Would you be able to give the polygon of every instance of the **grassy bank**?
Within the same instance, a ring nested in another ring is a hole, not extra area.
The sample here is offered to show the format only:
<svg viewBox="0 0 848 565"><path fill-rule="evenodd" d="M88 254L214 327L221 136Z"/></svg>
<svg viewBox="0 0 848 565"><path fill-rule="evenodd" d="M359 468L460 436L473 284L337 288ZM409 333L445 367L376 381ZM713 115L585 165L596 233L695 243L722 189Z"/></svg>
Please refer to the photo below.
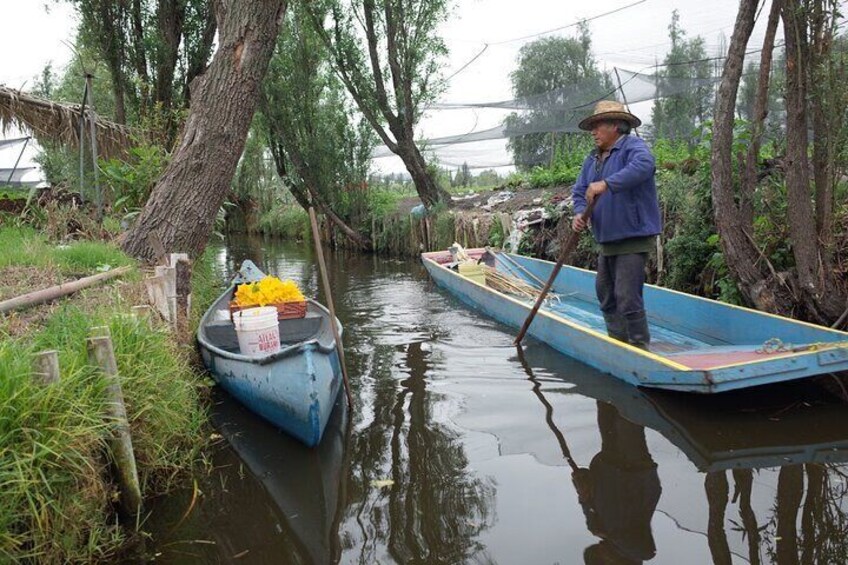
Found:
<svg viewBox="0 0 848 565"><path fill-rule="evenodd" d="M92 326L109 326L119 367L144 497L160 494L197 466L205 440L204 381L192 364L193 347L177 345L171 333L162 325L152 326L129 315L132 306L144 302L142 273L137 270L118 281L92 288L57 303L0 317L0 537L0 561L31 559L47 562L87 561L110 558L123 548L134 530L118 525L114 505L116 499L105 450L104 379L88 364L85 340ZM78 242L56 247L34 230L0 226L0 299L121 265L135 264L109 243ZM62 373L60 383L46 387L35 385L31 377L31 355L45 349L57 349ZM214 283L208 265L196 266L198 309Z"/></svg>

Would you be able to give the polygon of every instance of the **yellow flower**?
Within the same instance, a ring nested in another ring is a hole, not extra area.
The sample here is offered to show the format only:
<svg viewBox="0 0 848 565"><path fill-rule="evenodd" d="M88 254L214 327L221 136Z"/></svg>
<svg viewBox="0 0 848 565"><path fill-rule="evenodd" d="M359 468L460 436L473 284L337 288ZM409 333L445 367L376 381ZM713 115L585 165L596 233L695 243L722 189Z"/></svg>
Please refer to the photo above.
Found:
<svg viewBox="0 0 848 565"><path fill-rule="evenodd" d="M290 280L282 281L274 276L267 276L258 282L246 283L238 286L234 298L235 304L241 307L256 306L262 306L287 302L300 302L306 299L296 284Z"/></svg>

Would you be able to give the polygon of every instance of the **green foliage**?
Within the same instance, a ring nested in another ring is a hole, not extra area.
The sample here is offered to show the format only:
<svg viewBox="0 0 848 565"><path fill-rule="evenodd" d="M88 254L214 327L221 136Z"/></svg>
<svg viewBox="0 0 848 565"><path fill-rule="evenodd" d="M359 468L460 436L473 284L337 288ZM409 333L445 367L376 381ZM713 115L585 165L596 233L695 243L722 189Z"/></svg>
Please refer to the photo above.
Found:
<svg viewBox="0 0 848 565"><path fill-rule="evenodd" d="M132 260L111 244L86 241L81 241L58 247L50 244L45 236L28 227L1 227L0 232L0 268L13 266L53 267L65 273L93 272L107 265L113 267L133 264Z"/></svg>
<svg viewBox="0 0 848 565"><path fill-rule="evenodd" d="M654 141L651 150L658 168L663 168L667 165L675 165L687 160L691 157L694 157L688 144L683 141L677 141L665 138Z"/></svg>
<svg viewBox="0 0 848 565"><path fill-rule="evenodd" d="M163 147L159 145L145 143L131 148L128 159L124 160L116 158L100 162L100 169L103 174L103 179L111 193L112 209L122 215L133 215L139 212L146 202L152 190L168 163L168 156Z"/></svg>
<svg viewBox="0 0 848 565"><path fill-rule="evenodd" d="M307 241L311 239L311 230L309 217L307 212L300 207L292 206L285 206L283 207L277 207L265 212L260 216L259 225L262 232L268 235L278 236L286 239L301 240Z"/></svg>
<svg viewBox="0 0 848 565"><path fill-rule="evenodd" d="M707 266L716 273L715 288L711 288L712 293L718 300L732 304L744 305L744 298L736 283L733 279L726 264L724 256L719 247L719 235L713 234L708 240L708 244L714 249Z"/></svg>
<svg viewBox="0 0 848 565"><path fill-rule="evenodd" d="M409 165L419 168L426 165L415 143L414 130L427 104L434 101L446 86L441 79L442 62L448 50L440 34L440 27L448 18L449 0L319 0L304 4L311 22L330 54L328 59L335 75L342 77L345 88L364 117L361 130L370 128L382 139L393 139L388 146ZM421 200L429 206L449 196L443 185L437 184L428 169L425 180L414 185Z"/></svg>
<svg viewBox="0 0 848 565"><path fill-rule="evenodd" d="M281 191L281 181L275 170L273 162L267 149L267 137L262 124L262 120L258 115L251 126L242 156L232 183L234 197L240 202L247 201L256 203L260 210L268 210L273 206Z"/></svg>
<svg viewBox="0 0 848 565"><path fill-rule="evenodd" d="M657 73L659 78L658 93L652 112L652 124L655 138L667 138L673 140L691 140L697 127L705 123L711 117L712 93L712 85L704 80L712 77L712 63L708 61L703 38L686 39L686 32L680 27L678 10L674 10L669 28L669 37L673 45L663 61L664 65ZM674 81L674 94L664 94L664 89ZM681 92L679 88L681 83L688 82L690 86Z"/></svg>
<svg viewBox="0 0 848 565"><path fill-rule="evenodd" d="M506 240L506 235L504 231L502 223L496 219L492 224L488 236L488 245L494 248L502 248Z"/></svg>
<svg viewBox="0 0 848 565"><path fill-rule="evenodd" d="M515 171L509 174L504 184L505 188L512 188L510 189L518 188L524 185L528 180L524 174L518 171Z"/></svg>
<svg viewBox="0 0 848 565"><path fill-rule="evenodd" d="M286 32L281 33L263 86L265 101L261 123L278 171L284 171L284 182L302 206L310 199L310 189L341 218L348 221L363 217L367 207L366 182L370 165L370 153L376 141L374 133L363 118L356 118L343 86L328 64L330 54L310 22L304 6L294 4L286 13Z"/></svg>
<svg viewBox="0 0 848 565"><path fill-rule="evenodd" d="M455 216L447 210L443 210L436 213L432 223L434 232L431 237L431 245L436 249L447 249L453 243L456 236L456 229Z"/></svg>
<svg viewBox="0 0 848 565"><path fill-rule="evenodd" d="M591 40L587 27L583 24L578 38L552 37L542 38L522 46L518 56L518 67L511 75L514 97L527 100L531 110L524 115L512 114L506 120L507 129L518 133L529 130L541 131L562 125L573 119L571 108L577 107L607 94L612 88L610 78L597 68L597 64L591 55ZM520 170L526 171L537 165L550 164L556 148L564 140L576 134L532 133L510 136L509 146L516 164Z"/></svg>
<svg viewBox="0 0 848 565"><path fill-rule="evenodd" d="M177 347L169 330L155 328L127 314L134 303L124 299L114 287L96 288L97 300L64 303L44 321L43 326L22 337L11 338L7 319L0 322L0 465L0 561L74 562L110 560L125 540L125 533L110 514L113 491L104 451L109 428L105 421L105 380L99 371L88 365L86 342L90 327L108 325L114 346L144 495L151 496L164 492L171 484L198 463L200 450L206 445L206 415L201 400L200 378L192 369L185 351ZM62 250L49 247L41 234L26 228L0 228L0 267L40 266L71 272L94 270L105 262L114 265L134 263L110 246L87 241ZM32 354L49 349L58 350L62 373L60 381L48 387L35 385L31 375Z"/></svg>
<svg viewBox="0 0 848 565"><path fill-rule="evenodd" d="M370 216L377 219L382 219L390 213L395 211L399 202L404 196L393 191L379 188L371 188L368 193L368 211Z"/></svg>

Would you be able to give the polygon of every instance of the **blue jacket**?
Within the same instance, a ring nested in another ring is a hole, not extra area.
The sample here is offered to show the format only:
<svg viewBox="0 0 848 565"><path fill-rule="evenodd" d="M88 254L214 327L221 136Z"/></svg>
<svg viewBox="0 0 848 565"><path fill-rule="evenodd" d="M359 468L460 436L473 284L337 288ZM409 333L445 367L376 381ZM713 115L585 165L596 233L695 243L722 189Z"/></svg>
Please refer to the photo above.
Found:
<svg viewBox="0 0 848 565"><path fill-rule="evenodd" d="M618 139L603 164L598 171L598 150L593 151L584 162L579 178L573 188L572 195L575 213L583 213L587 206L585 195L588 186L591 182L605 180L609 188L597 200L591 220L594 237L600 243L608 243L635 237L655 235L661 233L662 225L654 177L656 168L654 159L643 139L625 134Z"/></svg>

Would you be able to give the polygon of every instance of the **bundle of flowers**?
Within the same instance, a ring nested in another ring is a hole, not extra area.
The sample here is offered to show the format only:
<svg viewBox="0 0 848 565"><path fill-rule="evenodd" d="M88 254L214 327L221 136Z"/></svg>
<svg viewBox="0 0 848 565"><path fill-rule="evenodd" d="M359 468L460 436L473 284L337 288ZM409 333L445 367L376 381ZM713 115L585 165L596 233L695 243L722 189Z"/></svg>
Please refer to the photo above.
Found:
<svg viewBox="0 0 848 565"><path fill-rule="evenodd" d="M306 309L306 300L296 283L290 280L281 280L274 276L268 276L256 282L242 284L237 287L233 300L230 304L230 311L234 312L247 308L265 306L273 306L277 307L279 319L288 318L304 317Z"/></svg>

